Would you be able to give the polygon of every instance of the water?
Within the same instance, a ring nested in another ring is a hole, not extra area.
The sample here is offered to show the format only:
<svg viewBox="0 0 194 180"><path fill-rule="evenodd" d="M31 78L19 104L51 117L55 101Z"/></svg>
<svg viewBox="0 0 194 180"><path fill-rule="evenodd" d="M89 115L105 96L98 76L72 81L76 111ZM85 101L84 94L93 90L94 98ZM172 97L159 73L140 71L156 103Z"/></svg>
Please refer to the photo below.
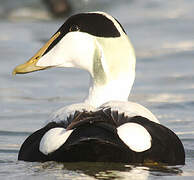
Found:
<svg viewBox="0 0 194 180"><path fill-rule="evenodd" d="M149 109L159 118L160 122L174 131L179 136L185 147L186 153L186 166L164 167L148 167L134 166L123 164L99 163L69 163L65 164L52 162L40 163L17 162L17 154L22 143L28 135L42 126L51 112L65 105L81 101L86 96L89 80L88 74L81 70L69 69L51 69L44 71L25 75L11 76L11 72L15 66L29 59L57 29L63 22L63 20L39 20L19 18L14 16L14 8L6 13L8 14L1 14L0 25L0 106L0 177L4 179L41 179L45 178L50 179L162 179L194 179L194 93L194 32L193 1L185 0L169 1L165 0L151 1L153 0L143 1L139 0L135 1L81 1L81 4L74 4L76 11L95 10L103 10L115 16L123 25L127 32L135 48L137 57L136 80L130 96L130 100L135 101L145 106ZM4 12L2 6L0 12Z"/></svg>

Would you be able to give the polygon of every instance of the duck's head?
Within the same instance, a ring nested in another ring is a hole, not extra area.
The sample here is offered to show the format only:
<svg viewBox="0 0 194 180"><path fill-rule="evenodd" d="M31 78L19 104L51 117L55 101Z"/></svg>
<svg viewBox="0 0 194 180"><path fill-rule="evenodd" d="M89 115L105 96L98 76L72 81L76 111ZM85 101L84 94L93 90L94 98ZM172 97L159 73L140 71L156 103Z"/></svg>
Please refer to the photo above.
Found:
<svg viewBox="0 0 194 180"><path fill-rule="evenodd" d="M45 69L51 67L74 67L84 69L89 71L94 80L94 84L99 84L102 86L116 80L128 82L130 81L129 87L131 88L135 75L135 56L133 48L124 30L118 21L108 14L101 12L93 12L89 13L83 13L74 15L69 18L40 50L28 61L24 64L18 66L14 69L13 74L22 74ZM128 94L130 92L129 88Z"/></svg>

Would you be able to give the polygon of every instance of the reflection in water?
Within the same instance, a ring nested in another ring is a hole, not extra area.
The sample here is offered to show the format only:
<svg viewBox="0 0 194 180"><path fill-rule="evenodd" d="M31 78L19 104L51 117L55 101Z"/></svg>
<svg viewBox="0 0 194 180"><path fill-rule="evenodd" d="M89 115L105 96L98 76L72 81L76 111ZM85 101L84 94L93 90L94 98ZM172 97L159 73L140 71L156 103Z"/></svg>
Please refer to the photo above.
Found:
<svg viewBox="0 0 194 180"><path fill-rule="evenodd" d="M62 163L50 162L47 162L43 163L36 163L33 167L34 171L39 173L44 174L46 173L47 175L52 174L53 177L53 175L58 179L70 179L74 178L83 179L118 179L122 180L127 179L134 180L132 179L144 180L148 179L148 175L155 176L164 176L181 175L182 173L181 169L179 169L176 165L176 167L154 166L144 166L128 165L120 163L98 163L100 162L94 163L85 162L73 163Z"/></svg>

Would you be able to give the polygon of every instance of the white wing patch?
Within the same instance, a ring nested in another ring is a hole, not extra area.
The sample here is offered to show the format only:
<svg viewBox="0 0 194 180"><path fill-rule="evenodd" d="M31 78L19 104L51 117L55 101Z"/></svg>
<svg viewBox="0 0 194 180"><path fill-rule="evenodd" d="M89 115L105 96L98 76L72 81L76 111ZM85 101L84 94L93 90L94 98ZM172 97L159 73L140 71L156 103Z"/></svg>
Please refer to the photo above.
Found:
<svg viewBox="0 0 194 180"><path fill-rule="evenodd" d="M136 152L142 152L149 149L151 146L151 139L152 139L148 131L142 126L136 123L125 123L117 128L117 131L118 135L123 142L132 150Z"/></svg>
<svg viewBox="0 0 194 180"><path fill-rule="evenodd" d="M68 116L72 115L76 112L74 111L81 111L79 112L88 111L97 111L95 110L97 109L92 106L88 104L84 103L76 103L78 104L74 104L66 106L51 114L48 121L46 121L45 125L49 123L50 122L54 121L55 122L60 122L66 120Z"/></svg>
<svg viewBox="0 0 194 180"><path fill-rule="evenodd" d="M69 130L67 131L63 128L54 128L45 133L40 142L39 149L43 154L48 155L48 154L53 152L62 146L71 134L73 131L74 130Z"/></svg>

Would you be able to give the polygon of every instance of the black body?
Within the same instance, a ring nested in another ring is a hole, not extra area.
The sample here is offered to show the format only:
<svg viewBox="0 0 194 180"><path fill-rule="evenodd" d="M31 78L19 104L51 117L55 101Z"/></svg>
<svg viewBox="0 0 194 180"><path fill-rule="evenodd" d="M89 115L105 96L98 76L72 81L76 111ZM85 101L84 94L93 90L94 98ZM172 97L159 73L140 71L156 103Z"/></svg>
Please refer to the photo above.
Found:
<svg viewBox="0 0 194 180"><path fill-rule="evenodd" d="M164 163L168 165L178 165L185 164L185 154L183 145L177 136L169 129L159 124L153 122L141 116L137 116L129 118L123 114L120 114L116 111L111 111L111 109L103 109L96 112L76 112L67 119L58 123L52 122L35 132L26 139L19 152L18 160L31 161L37 161L42 162L47 161L70 162L88 161L89 162L113 162L136 163L144 163L151 162ZM136 123L144 127L152 137L151 148L142 152L136 152L132 150L126 145L123 142L119 137L117 133L117 127L128 122ZM39 151L39 144L44 134L51 129L57 127L62 127L68 130L74 129L72 133L64 144L58 149L48 155L48 156Z"/></svg>

